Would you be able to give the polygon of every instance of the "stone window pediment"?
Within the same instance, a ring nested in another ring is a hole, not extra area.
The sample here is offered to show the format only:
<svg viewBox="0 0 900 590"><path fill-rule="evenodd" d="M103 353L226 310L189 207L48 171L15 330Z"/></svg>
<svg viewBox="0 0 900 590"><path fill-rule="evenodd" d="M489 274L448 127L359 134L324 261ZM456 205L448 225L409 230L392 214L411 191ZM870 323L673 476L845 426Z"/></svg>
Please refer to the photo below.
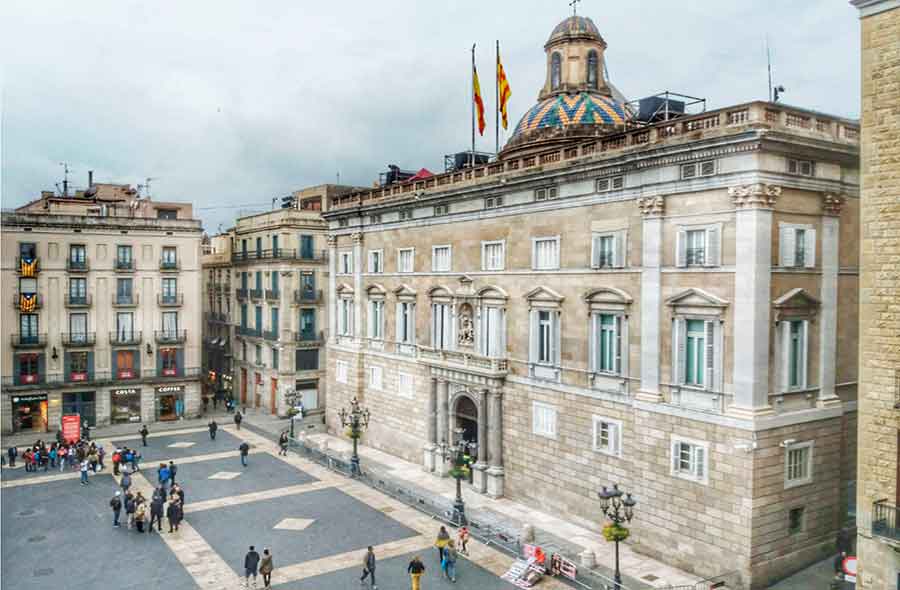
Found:
<svg viewBox="0 0 900 590"><path fill-rule="evenodd" d="M549 287L543 286L539 286L526 294L525 297L533 307L559 307L566 298Z"/></svg>
<svg viewBox="0 0 900 590"><path fill-rule="evenodd" d="M678 314L683 314L720 315L729 304L729 302L703 290L694 288L691 288L671 297L666 300L666 305L672 308Z"/></svg>
<svg viewBox="0 0 900 590"><path fill-rule="evenodd" d="M336 293L341 297L353 297L354 291L352 287L349 284L343 283L336 288Z"/></svg>
<svg viewBox="0 0 900 590"><path fill-rule="evenodd" d="M447 286L439 285L428 289L427 294L433 301L444 302L451 302L455 294Z"/></svg>
<svg viewBox="0 0 900 590"><path fill-rule="evenodd" d="M499 287L489 285L481 288L476 293L477 297L481 299L484 304L504 306L508 300L509 297L507 292L503 289Z"/></svg>
<svg viewBox="0 0 900 590"><path fill-rule="evenodd" d="M414 301L417 296L417 291L408 285L406 284L402 284L397 288L392 291L396 297L401 300L409 300Z"/></svg>
<svg viewBox="0 0 900 590"><path fill-rule="evenodd" d="M616 288L610 287L603 288L590 291L583 296L584 300L592 311L599 310L609 310L626 311L633 300L626 292Z"/></svg>
<svg viewBox="0 0 900 590"><path fill-rule="evenodd" d="M775 310L775 321L779 322L783 320L795 318L800 319L812 319L817 313L820 305L820 301L801 288L795 288L785 293L773 301L773 306Z"/></svg>
<svg viewBox="0 0 900 590"><path fill-rule="evenodd" d="M366 293L369 299L384 299L387 293L385 289L381 284L373 283L366 288Z"/></svg>

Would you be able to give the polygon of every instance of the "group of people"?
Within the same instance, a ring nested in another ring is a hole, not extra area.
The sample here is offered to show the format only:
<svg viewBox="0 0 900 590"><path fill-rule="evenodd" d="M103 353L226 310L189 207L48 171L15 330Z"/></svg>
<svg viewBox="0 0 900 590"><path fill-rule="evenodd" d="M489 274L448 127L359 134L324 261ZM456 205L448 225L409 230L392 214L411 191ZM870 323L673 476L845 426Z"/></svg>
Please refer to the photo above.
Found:
<svg viewBox="0 0 900 590"><path fill-rule="evenodd" d="M441 526L439 530L434 544L437 549L442 575L452 582L456 583L456 563L459 553L468 555L467 544L469 540L469 529L465 526L461 526L457 531L457 540L452 539L445 526ZM371 583L372 589L377 590L375 574L377 565L373 546L369 546L363 557L360 583L365 584L368 578ZM410 576L412 590L421 590L421 580L426 568L420 556L415 556L408 565L407 572Z"/></svg>
<svg viewBox="0 0 900 590"><path fill-rule="evenodd" d="M38 440L31 446L25 448L21 455L21 459L24 464L26 472L46 472L50 469L58 469L61 473L67 468L80 471L80 485L88 485L88 474L98 472L105 468L104 461L106 454L104 447L85 438L75 441L65 442L60 433L55 442L48 443L42 440ZM14 468L20 455L19 448L11 445L7 450L6 456L8 460L9 467Z"/></svg>
<svg viewBox="0 0 900 590"><path fill-rule="evenodd" d="M120 475L120 469L129 466L133 472L140 471L140 462L142 458L140 452L125 446L126 447L116 448L111 458L113 465L113 474L117 476Z"/></svg>
<svg viewBox="0 0 900 590"><path fill-rule="evenodd" d="M271 577L274 567L273 556L268 548L264 548L262 556L256 551L254 546L250 545L248 553L245 555L244 566L246 583L249 587L251 576L255 587L258 574L262 575L264 587L268 588L271 584Z"/></svg>
<svg viewBox="0 0 900 590"><path fill-rule="evenodd" d="M161 462L158 471L159 484L148 501L140 491L131 492L133 470L126 469L122 472L119 484L122 489L116 492L110 502L110 506L113 512L113 526L119 528L121 511L125 510L128 529L136 529L138 533L152 532L155 523L158 531L162 533L162 519L165 515L169 524L169 534L177 531L184 514L185 493L182 487L174 481L176 466L171 461L168 465Z"/></svg>

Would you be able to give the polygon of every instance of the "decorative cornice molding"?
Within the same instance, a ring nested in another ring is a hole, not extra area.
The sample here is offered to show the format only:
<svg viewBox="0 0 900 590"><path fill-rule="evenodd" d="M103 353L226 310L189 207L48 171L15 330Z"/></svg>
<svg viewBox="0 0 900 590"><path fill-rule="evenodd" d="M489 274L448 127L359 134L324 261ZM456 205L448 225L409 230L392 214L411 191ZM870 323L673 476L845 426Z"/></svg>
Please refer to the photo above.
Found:
<svg viewBox="0 0 900 590"><path fill-rule="evenodd" d="M839 216L843 205L846 199L841 194L829 193L822 193L822 204L823 214L829 216Z"/></svg>
<svg viewBox="0 0 900 590"><path fill-rule="evenodd" d="M333 248L337 246L337 235L328 235L326 238L326 242L329 248Z"/></svg>
<svg viewBox="0 0 900 590"><path fill-rule="evenodd" d="M358 233L353 233L351 236L353 243L353 244L357 245L358 244L362 244L364 239L364 234L360 232L356 232Z"/></svg>
<svg viewBox="0 0 900 590"><path fill-rule="evenodd" d="M782 190L780 186L758 183L747 185L729 187L728 192L731 197L736 208L740 209L761 208L773 208L777 199L781 194Z"/></svg>
<svg viewBox="0 0 900 590"><path fill-rule="evenodd" d="M637 204L643 216L648 217L664 216L665 204L665 199L661 194L656 196L638 198Z"/></svg>

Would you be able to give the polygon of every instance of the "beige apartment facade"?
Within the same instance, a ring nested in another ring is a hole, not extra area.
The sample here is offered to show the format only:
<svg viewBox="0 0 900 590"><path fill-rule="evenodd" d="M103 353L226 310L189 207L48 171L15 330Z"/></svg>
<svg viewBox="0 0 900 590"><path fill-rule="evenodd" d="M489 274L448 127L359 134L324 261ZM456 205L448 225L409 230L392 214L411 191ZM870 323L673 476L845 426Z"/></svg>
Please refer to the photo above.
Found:
<svg viewBox="0 0 900 590"><path fill-rule="evenodd" d="M92 427L120 423L146 423L198 415L200 408L200 221L193 218L190 204L161 202L141 197L128 185L92 184L89 189L71 198L49 194L2 216L2 281L10 298L3 307L2 320L7 336L2 343L2 432L45 432L58 430L62 415L77 414Z"/></svg>
<svg viewBox="0 0 900 590"><path fill-rule="evenodd" d="M601 512L597 491L615 482L638 498L630 542L639 551L704 576L739 571L747 587L759 588L833 552L834 533L852 522L856 443L856 370L859 206L857 122L773 103L755 102L642 126L634 126L618 92L600 73L606 46L590 19L574 16L556 27L546 45L548 76L537 105L526 113L497 162L334 198L325 216L330 225L329 264L328 427L341 433L338 410L357 396L373 415L363 443L421 463L426 473L447 474L437 448L461 437L476 447L471 491L521 500L599 531Z"/></svg>
<svg viewBox="0 0 900 590"><path fill-rule="evenodd" d="M226 234L206 238L201 258L204 326L203 337L202 376L205 403L215 409L228 398L233 399L233 353L234 325L232 317L235 294L232 289L231 244L231 236Z"/></svg>
<svg viewBox="0 0 900 590"><path fill-rule="evenodd" d="M894 590L900 587L900 416L900 322L897 311L900 307L900 275L897 261L900 256L900 97L900 2L887 0L857 0L852 3L859 9L862 41L861 240L860 308L859 389L858 529L859 588Z"/></svg>

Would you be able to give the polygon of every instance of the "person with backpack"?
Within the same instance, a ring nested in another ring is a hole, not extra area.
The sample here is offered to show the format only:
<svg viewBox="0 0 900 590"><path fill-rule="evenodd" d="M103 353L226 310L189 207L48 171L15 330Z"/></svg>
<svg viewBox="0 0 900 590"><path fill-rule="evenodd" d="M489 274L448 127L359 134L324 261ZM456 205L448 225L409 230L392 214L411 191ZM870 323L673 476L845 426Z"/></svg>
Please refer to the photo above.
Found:
<svg viewBox="0 0 900 590"><path fill-rule="evenodd" d="M169 480L171 485L174 486L175 484L175 479L177 471L177 468L173 461L170 460L168 468L169 470Z"/></svg>
<svg viewBox="0 0 900 590"><path fill-rule="evenodd" d="M218 425L214 419L208 424L210 440L215 441L218 428Z"/></svg>
<svg viewBox="0 0 900 590"><path fill-rule="evenodd" d="M263 578L264 587L267 588L271 586L271 576L274 568L273 561L273 557L268 548L264 548L263 555L259 567L259 571Z"/></svg>
<svg viewBox="0 0 900 590"><path fill-rule="evenodd" d="M173 533L173 529L177 531L181 520L183 517L183 511L181 503L176 496L172 498L168 505L166 514L169 522L169 533Z"/></svg>
<svg viewBox="0 0 900 590"><path fill-rule="evenodd" d="M444 556L442 566L445 577L449 580L454 583L456 582L456 570L457 552L454 541L451 539L448 543L444 551Z"/></svg>
<svg viewBox="0 0 900 590"><path fill-rule="evenodd" d="M240 430L243 417L240 411L241 410L237 410L234 416L234 422L236 426L237 430Z"/></svg>
<svg viewBox="0 0 900 590"><path fill-rule="evenodd" d="M162 523L163 511L165 500L160 494L155 494L150 505L150 522L148 532L153 532L153 527L154 523L157 523L157 530L162 533Z"/></svg>
<svg viewBox="0 0 900 590"><path fill-rule="evenodd" d="M135 521L136 503L134 497L130 491L126 491L125 496L125 505L127 525L128 529L132 529L135 525Z"/></svg>
<svg viewBox="0 0 900 590"><path fill-rule="evenodd" d="M244 440L239 447L240 455L242 466L247 467L247 457L249 453L249 444Z"/></svg>
<svg viewBox="0 0 900 590"><path fill-rule="evenodd" d="M160 486L165 487L170 477L170 472L168 466L164 463L160 463L158 470L158 482Z"/></svg>
<svg viewBox="0 0 900 590"><path fill-rule="evenodd" d="M126 470L123 471L120 481L120 487L122 487L122 491L127 494L132 484L131 474Z"/></svg>
<svg viewBox="0 0 900 590"><path fill-rule="evenodd" d="M49 451L50 468L56 468L56 463L58 455L58 452L56 443L53 443Z"/></svg>
<svg viewBox="0 0 900 590"><path fill-rule="evenodd" d="M110 507L112 508L114 517L113 524L114 528L119 528L120 526L119 522L120 514L122 508L121 491L116 491L114 496L110 501Z"/></svg>
<svg viewBox="0 0 900 590"><path fill-rule="evenodd" d="M287 432L283 431L279 438L279 445L280 449L278 454L282 456L287 456L288 452L288 444L289 440Z"/></svg>

